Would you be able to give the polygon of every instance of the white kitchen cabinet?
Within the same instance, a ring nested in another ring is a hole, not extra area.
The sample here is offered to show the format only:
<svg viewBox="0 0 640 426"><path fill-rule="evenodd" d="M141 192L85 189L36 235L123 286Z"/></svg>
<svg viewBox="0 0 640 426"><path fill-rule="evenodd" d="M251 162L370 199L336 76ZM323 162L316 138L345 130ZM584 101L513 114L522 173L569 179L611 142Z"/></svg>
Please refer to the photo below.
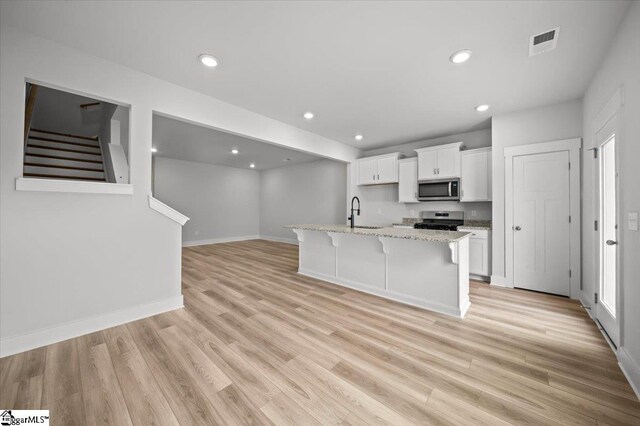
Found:
<svg viewBox="0 0 640 426"><path fill-rule="evenodd" d="M481 277L488 277L491 275L490 266L490 230L482 230L466 229L463 227L458 227L459 231L471 232L472 234L469 238L469 273Z"/></svg>
<svg viewBox="0 0 640 426"><path fill-rule="evenodd" d="M417 182L418 178L417 173L418 165L418 161L416 157L398 161L398 172L399 176L398 195L400 203L418 203L417 194Z"/></svg>
<svg viewBox="0 0 640 426"><path fill-rule="evenodd" d="M358 185L375 184L376 175L377 169L377 160L373 159L372 160L366 159L361 159L357 161L358 179Z"/></svg>
<svg viewBox="0 0 640 426"><path fill-rule="evenodd" d="M418 154L418 180L441 179L460 177L460 150L463 145L462 141L454 143L419 149L415 150Z"/></svg>
<svg viewBox="0 0 640 426"><path fill-rule="evenodd" d="M359 159L356 162L357 167L358 185L372 185L381 184L398 183L398 165L399 153L394 153Z"/></svg>
<svg viewBox="0 0 640 426"><path fill-rule="evenodd" d="M491 184L492 180L491 159L491 148L482 148L461 152L461 202L468 202L491 201Z"/></svg>

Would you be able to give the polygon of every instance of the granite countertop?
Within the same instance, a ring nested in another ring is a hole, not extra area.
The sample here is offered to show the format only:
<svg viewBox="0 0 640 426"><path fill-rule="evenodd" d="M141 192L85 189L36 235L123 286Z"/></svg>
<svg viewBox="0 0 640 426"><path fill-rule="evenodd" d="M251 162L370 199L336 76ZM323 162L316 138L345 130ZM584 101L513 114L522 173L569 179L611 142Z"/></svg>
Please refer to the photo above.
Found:
<svg viewBox="0 0 640 426"><path fill-rule="evenodd" d="M414 240L432 242L444 242L446 243L458 241L469 236L470 232L414 229L409 229L385 227L376 229L358 228L351 228L347 225L317 224L296 224L283 226L288 229L296 229L316 231L341 233L368 236L384 237Z"/></svg>
<svg viewBox="0 0 640 426"><path fill-rule="evenodd" d="M469 230L491 230L491 220L465 220L464 225L457 228L471 229Z"/></svg>

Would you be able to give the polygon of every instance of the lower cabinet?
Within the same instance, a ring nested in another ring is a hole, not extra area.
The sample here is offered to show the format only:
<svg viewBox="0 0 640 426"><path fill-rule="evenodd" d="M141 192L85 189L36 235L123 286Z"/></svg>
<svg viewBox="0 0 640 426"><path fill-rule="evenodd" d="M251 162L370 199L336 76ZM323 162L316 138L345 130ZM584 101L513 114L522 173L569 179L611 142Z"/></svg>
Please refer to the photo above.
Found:
<svg viewBox="0 0 640 426"><path fill-rule="evenodd" d="M464 227L457 228L461 231L471 232L469 247L469 273L475 275L483 277L488 277L491 275L490 266L490 230L482 230L464 229Z"/></svg>

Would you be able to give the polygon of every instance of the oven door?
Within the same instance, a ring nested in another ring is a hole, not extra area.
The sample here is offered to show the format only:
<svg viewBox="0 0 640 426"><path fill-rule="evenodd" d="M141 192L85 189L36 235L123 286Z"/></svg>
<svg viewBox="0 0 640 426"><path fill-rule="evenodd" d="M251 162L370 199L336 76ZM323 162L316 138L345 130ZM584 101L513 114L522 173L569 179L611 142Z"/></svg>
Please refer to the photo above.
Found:
<svg viewBox="0 0 640 426"><path fill-rule="evenodd" d="M418 182L418 201L459 200L459 179L448 179L446 180L428 181Z"/></svg>

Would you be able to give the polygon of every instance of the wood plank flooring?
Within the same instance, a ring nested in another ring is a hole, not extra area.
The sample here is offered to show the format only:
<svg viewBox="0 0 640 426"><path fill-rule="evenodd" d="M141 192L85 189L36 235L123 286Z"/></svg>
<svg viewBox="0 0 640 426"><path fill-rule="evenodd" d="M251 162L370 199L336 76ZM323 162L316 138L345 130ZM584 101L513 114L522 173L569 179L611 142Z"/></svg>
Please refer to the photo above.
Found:
<svg viewBox="0 0 640 426"><path fill-rule="evenodd" d="M640 424L640 404L618 367L615 356L591 320L575 300L517 290L491 288L486 284L471 282L471 306L466 319L461 320L417 309L297 275L297 246L258 240L187 248L183 252L183 289L186 308L0 359L0 408L50 408L53 424L275 424L280 425L363 424L480 424L591 425Z"/></svg>

